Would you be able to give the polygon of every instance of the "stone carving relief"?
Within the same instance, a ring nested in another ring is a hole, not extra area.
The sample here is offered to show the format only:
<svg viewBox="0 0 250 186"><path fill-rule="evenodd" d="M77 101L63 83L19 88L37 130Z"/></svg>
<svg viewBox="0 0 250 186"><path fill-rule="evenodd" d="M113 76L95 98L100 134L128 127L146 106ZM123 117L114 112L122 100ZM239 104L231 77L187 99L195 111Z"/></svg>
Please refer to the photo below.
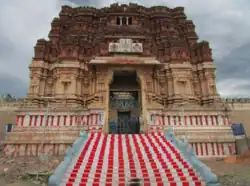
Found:
<svg viewBox="0 0 250 186"><path fill-rule="evenodd" d="M178 82L179 93L182 95L188 94L187 93L187 81L185 80L180 80L176 81Z"/></svg>
<svg viewBox="0 0 250 186"><path fill-rule="evenodd" d="M68 93L68 92L70 85L71 82L67 81L62 81L63 91L64 94Z"/></svg>
<svg viewBox="0 0 250 186"><path fill-rule="evenodd" d="M190 60L190 58L186 52L182 52L181 57L182 59L186 60Z"/></svg>
<svg viewBox="0 0 250 186"><path fill-rule="evenodd" d="M151 92L153 91L153 85L152 78L149 74L145 74L145 80L147 88L148 91Z"/></svg>
<svg viewBox="0 0 250 186"><path fill-rule="evenodd" d="M142 53L143 51L142 43L137 43L139 42L133 43L132 39L120 39L119 42L115 43L117 42L110 42L109 45L109 52L113 52L130 53Z"/></svg>
<svg viewBox="0 0 250 186"><path fill-rule="evenodd" d="M115 52L119 51L119 43L110 43L109 46L109 52Z"/></svg>
<svg viewBox="0 0 250 186"><path fill-rule="evenodd" d="M199 82L198 81L194 81L192 85L192 90L194 95L196 96L200 96L199 86Z"/></svg>
<svg viewBox="0 0 250 186"><path fill-rule="evenodd" d="M133 43L132 46L132 52L138 53L142 53L143 51L142 44L140 43Z"/></svg>
<svg viewBox="0 0 250 186"><path fill-rule="evenodd" d="M100 54L103 55L108 55L109 49L109 48L106 43L101 43L100 46Z"/></svg>
<svg viewBox="0 0 250 186"><path fill-rule="evenodd" d="M179 35L177 30L173 28L170 28L169 30L169 34L171 38L171 39L175 40L179 40Z"/></svg>
<svg viewBox="0 0 250 186"><path fill-rule="evenodd" d="M71 82L71 78L70 74L62 74L61 77L61 81L64 82Z"/></svg>
<svg viewBox="0 0 250 186"><path fill-rule="evenodd" d="M181 51L177 50L178 51L173 51L171 57L172 59L177 60L183 59L183 57Z"/></svg>
<svg viewBox="0 0 250 186"><path fill-rule="evenodd" d="M209 87L209 93L213 95L215 95L217 91L216 92L216 88L215 84L210 84Z"/></svg>
<svg viewBox="0 0 250 186"><path fill-rule="evenodd" d="M35 76L31 79L30 86L30 93L35 94L33 93L37 93L38 88L39 84L39 81L37 77Z"/></svg>

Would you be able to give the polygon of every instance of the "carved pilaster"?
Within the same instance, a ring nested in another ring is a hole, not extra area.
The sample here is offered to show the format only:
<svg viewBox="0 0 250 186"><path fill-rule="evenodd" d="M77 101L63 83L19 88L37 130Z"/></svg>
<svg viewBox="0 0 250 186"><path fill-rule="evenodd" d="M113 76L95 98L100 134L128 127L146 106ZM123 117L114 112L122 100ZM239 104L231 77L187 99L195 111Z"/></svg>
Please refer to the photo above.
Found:
<svg viewBox="0 0 250 186"><path fill-rule="evenodd" d="M166 96L167 94L167 90L168 92L167 88L168 84L166 77L165 71L161 71L156 75L158 75L159 89L160 94Z"/></svg>
<svg viewBox="0 0 250 186"><path fill-rule="evenodd" d="M210 71L205 71L205 75L207 83L208 91L208 95L211 96L215 95L216 94L216 90L215 85L216 84L215 80L215 76L214 72Z"/></svg>
<svg viewBox="0 0 250 186"><path fill-rule="evenodd" d="M77 74L76 73L78 72L71 72L74 74L71 74L72 78L70 86L71 85L69 88L71 90L69 91L71 95L74 95L75 96L77 92Z"/></svg>
<svg viewBox="0 0 250 186"><path fill-rule="evenodd" d="M41 75L40 73L41 69L32 69L30 73L30 85L29 94L30 94L34 96L39 96L41 91Z"/></svg>
<svg viewBox="0 0 250 186"><path fill-rule="evenodd" d="M82 77L79 73L76 78L76 93L77 97L81 97L82 93L81 87L82 85Z"/></svg>
<svg viewBox="0 0 250 186"><path fill-rule="evenodd" d="M199 78L196 71L193 71L192 86L193 93L194 97L199 98L201 97L201 92L202 94L201 89L201 85L199 79Z"/></svg>
<svg viewBox="0 0 250 186"><path fill-rule="evenodd" d="M168 89L167 87L168 93L167 94L170 99L174 94L174 88L173 75L171 71L170 70L169 68L167 71L166 69L166 75L167 83Z"/></svg>
<svg viewBox="0 0 250 186"><path fill-rule="evenodd" d="M198 73L200 83L201 89L202 96L201 94L202 102L205 106L206 105L208 101L208 84L206 79L205 74L203 70L199 70Z"/></svg>

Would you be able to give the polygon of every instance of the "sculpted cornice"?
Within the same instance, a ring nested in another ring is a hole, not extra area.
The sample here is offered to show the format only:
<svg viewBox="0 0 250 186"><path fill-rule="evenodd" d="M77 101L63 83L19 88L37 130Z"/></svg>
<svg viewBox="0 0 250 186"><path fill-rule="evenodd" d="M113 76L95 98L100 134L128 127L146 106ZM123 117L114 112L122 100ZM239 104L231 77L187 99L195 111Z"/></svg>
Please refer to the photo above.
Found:
<svg viewBox="0 0 250 186"><path fill-rule="evenodd" d="M215 73L213 72L205 72L205 75L204 76L208 79L215 79L216 77Z"/></svg>
<svg viewBox="0 0 250 186"><path fill-rule="evenodd" d="M192 69L192 64L189 62L175 64L171 64L171 61L169 64L169 68L176 69Z"/></svg>
<svg viewBox="0 0 250 186"><path fill-rule="evenodd" d="M197 70L210 69L216 69L215 64L212 62L204 62L200 64L197 64Z"/></svg>
<svg viewBox="0 0 250 186"><path fill-rule="evenodd" d="M55 63L51 65L51 70L59 68L72 68L86 70L86 64L82 63L78 61L64 61L56 63Z"/></svg>
<svg viewBox="0 0 250 186"><path fill-rule="evenodd" d="M39 60L40 61L34 60L33 60L29 66L30 69L38 68L47 69L49 68L49 66L47 62Z"/></svg>

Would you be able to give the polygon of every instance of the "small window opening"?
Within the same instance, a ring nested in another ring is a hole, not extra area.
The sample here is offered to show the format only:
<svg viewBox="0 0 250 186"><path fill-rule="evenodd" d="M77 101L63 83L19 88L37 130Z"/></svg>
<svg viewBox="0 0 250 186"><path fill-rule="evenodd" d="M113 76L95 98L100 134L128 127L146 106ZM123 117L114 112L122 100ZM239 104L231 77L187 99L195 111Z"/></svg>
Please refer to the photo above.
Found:
<svg viewBox="0 0 250 186"><path fill-rule="evenodd" d="M7 131L8 133L12 131L12 124L7 124Z"/></svg>
<svg viewBox="0 0 250 186"><path fill-rule="evenodd" d="M71 55L72 54L72 50L70 49L68 49L68 55Z"/></svg>
<svg viewBox="0 0 250 186"><path fill-rule="evenodd" d="M116 20L116 24L119 25L120 25L120 17L117 17Z"/></svg>
<svg viewBox="0 0 250 186"><path fill-rule="evenodd" d="M132 17L129 17L128 20L128 25L132 25Z"/></svg>
<svg viewBox="0 0 250 186"><path fill-rule="evenodd" d="M126 17L123 17L122 20L122 24L125 25L127 24L127 20Z"/></svg>

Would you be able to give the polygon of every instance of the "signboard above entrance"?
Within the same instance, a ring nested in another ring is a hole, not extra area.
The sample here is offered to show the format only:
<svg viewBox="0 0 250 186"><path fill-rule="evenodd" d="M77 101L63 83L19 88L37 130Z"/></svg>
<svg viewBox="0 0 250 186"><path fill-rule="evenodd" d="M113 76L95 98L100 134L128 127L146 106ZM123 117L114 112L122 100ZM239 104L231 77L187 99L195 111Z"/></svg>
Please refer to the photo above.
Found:
<svg viewBox="0 0 250 186"><path fill-rule="evenodd" d="M132 39L120 39L119 42L113 42L109 43L109 52L114 53L118 52L119 53L141 53L143 52L143 48L142 43L135 42L134 43Z"/></svg>

